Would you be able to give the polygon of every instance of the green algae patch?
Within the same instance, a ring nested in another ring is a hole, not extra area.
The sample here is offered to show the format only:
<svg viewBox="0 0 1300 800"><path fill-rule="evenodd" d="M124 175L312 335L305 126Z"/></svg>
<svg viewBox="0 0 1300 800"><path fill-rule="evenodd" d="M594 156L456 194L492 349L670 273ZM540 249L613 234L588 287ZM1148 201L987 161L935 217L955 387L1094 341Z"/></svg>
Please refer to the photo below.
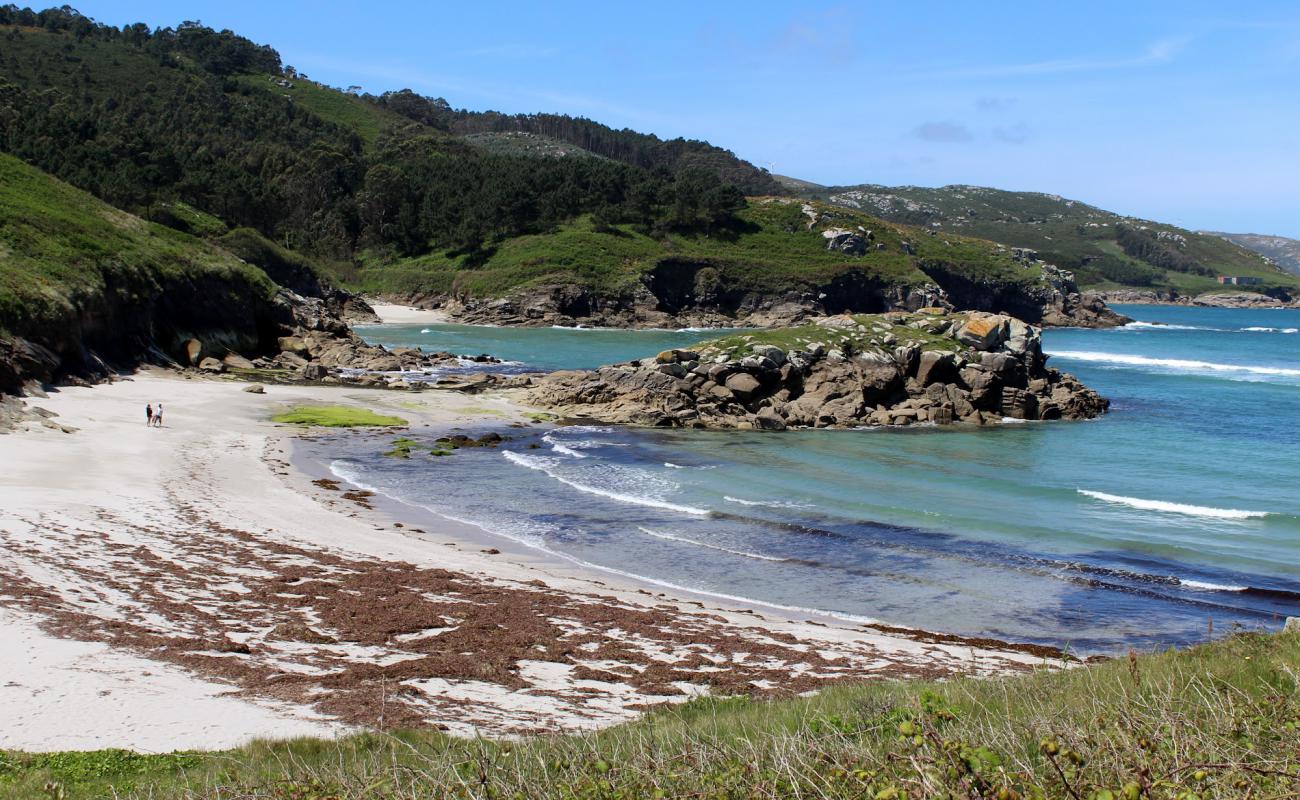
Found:
<svg viewBox="0 0 1300 800"><path fill-rule="evenodd" d="M416 441L405 437L395 439L392 445L392 449L382 454L388 457L405 458L409 458L412 450L417 445Z"/></svg>
<svg viewBox="0 0 1300 800"><path fill-rule="evenodd" d="M271 417L275 423L325 427L387 427L404 426L409 423L400 417L378 414L367 409L343 406L299 406Z"/></svg>

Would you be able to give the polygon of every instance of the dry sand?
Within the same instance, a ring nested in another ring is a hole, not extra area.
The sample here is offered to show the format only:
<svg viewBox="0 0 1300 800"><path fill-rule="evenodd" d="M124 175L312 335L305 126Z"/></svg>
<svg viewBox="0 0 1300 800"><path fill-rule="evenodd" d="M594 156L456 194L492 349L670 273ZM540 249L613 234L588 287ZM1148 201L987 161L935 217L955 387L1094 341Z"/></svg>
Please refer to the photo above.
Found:
<svg viewBox="0 0 1300 800"><path fill-rule="evenodd" d="M381 322L387 324L436 324L450 322L449 317L444 311L433 309L426 309L409 306L378 302L370 302L371 307L379 317Z"/></svg>
<svg viewBox="0 0 1300 800"><path fill-rule="evenodd" d="M0 636L19 645L0 659L0 748L37 751L113 746L144 750L224 748L257 737L328 735L358 727L436 726L455 733L500 735L582 730L632 718L648 704L679 701L700 693L787 693L813 690L831 680L988 673L1029 668L1042 660L1029 652L819 621L788 620L769 610L731 608L595 576L456 522L431 520L291 467L293 440L304 433L268 422L276 408L303 403L352 404L406 417L415 425L447 426L472 420L519 420L523 411L506 396L430 391L416 393L323 386L269 386L263 396L243 391L245 384L149 371L110 385L64 389L31 403L54 412L74 434L33 425L0 440ZM166 427L146 428L143 406L163 401ZM370 434L346 434L374 447Z"/></svg>

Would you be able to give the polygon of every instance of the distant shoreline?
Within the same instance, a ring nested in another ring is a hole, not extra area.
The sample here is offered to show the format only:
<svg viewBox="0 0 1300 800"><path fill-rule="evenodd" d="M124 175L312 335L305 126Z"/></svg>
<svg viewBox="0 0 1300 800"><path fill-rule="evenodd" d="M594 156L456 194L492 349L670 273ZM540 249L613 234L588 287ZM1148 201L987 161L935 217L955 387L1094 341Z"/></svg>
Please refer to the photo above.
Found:
<svg viewBox="0 0 1300 800"><path fill-rule="evenodd" d="M1289 303L1258 293L1246 292L1219 292L1190 296L1180 295L1168 296L1154 291L1126 290L1112 290L1096 293L1109 305L1148 305L1248 309L1289 309L1300 308L1300 301Z"/></svg>

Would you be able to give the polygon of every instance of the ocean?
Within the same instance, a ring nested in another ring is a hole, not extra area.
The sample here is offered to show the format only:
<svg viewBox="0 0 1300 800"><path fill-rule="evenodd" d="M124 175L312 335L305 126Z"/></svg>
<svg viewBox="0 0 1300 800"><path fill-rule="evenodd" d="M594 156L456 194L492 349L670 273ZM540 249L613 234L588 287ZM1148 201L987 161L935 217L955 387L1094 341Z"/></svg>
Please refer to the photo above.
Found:
<svg viewBox="0 0 1300 800"><path fill-rule="evenodd" d="M585 566L671 589L784 608L792 614L817 613L967 635L1057 645L1083 655L1191 643L1238 627L1275 629L1300 606L1300 311L1117 306L1140 322L1115 330L1056 329L1043 334L1052 365L1074 374L1112 400L1112 413L1095 421L1010 424L985 430L927 427L772 433L648 430L601 426L499 428L512 439L498 449L464 449L449 457L386 458L354 436L326 437L306 445L307 453L341 477L435 514L461 520ZM535 329L418 325L361 328L371 342L504 357L507 371L591 367L697 343L715 332Z"/></svg>

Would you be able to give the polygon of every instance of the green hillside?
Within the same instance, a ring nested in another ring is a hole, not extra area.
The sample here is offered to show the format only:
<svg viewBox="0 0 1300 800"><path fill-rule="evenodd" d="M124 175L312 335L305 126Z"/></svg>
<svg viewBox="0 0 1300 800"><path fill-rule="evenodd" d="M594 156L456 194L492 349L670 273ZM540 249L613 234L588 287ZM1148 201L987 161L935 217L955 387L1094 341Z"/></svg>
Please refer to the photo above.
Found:
<svg viewBox="0 0 1300 800"><path fill-rule="evenodd" d="M448 103L402 90L375 97L332 89L283 66L277 51L234 34L187 22L175 28L104 27L67 7L39 12L0 6L0 148L121 208L152 220L164 204L182 203L234 227L249 227L288 247L332 259L350 259L366 249L413 257L442 248L476 253L509 236L544 232L580 215L600 212L605 220L675 228L689 222L677 208L711 192L720 209L748 190L775 188L769 176L726 151L696 140L666 140L563 115L505 115L452 109ZM599 155L603 158L538 158L522 135L562 144L564 152Z"/></svg>
<svg viewBox="0 0 1300 800"><path fill-rule="evenodd" d="M533 737L520 740L459 739L428 730L367 733L340 739L255 743L229 752L144 755L117 750L46 754L0 753L0 793L15 800L105 798L135 799L404 800L430 797L600 799L671 797L710 800L789 798L904 800L908 798L1073 798L1095 800L1293 798L1300 783L1300 635L1241 634L1213 644L1059 671L1046 669L1025 676L944 681L896 681L831 687L815 696L775 700L707 698L653 711L637 721L587 735Z"/></svg>
<svg viewBox="0 0 1300 800"><path fill-rule="evenodd" d="M401 295L450 295L464 300L498 298L556 285L576 286L587 293L586 301L626 304L640 287L649 287L662 310L673 311L695 305L712 305L724 310L733 309L748 295L779 297L791 292L819 296L829 312L884 310L889 292L941 285L959 306L1012 308L1031 320L1043 312L1035 293L1050 290L1040 267L1016 260L1010 249L987 241L952 235L940 236L827 204L767 197L750 199L733 224L711 233L648 234L630 225L608 226L583 216L550 233L504 239L483 262L449 251L410 259L367 259L359 271L358 285L367 292ZM855 255L828 248L827 230L855 232L867 239L864 253Z"/></svg>
<svg viewBox="0 0 1300 800"><path fill-rule="evenodd" d="M304 110L327 122L358 135L366 146L374 145L384 131L397 127L407 127L412 123L405 118L390 112L360 97L296 75L288 77L277 74L242 74L235 77L239 85L260 92L267 92L290 100L296 108Z"/></svg>
<svg viewBox="0 0 1300 800"><path fill-rule="evenodd" d="M1241 234L1213 232L1209 235L1217 236L1262 255L1288 272L1300 276L1300 240L1277 236L1254 234Z"/></svg>
<svg viewBox="0 0 1300 800"><path fill-rule="evenodd" d="M805 293L805 306L825 294L825 308L870 312L920 286L939 285L959 307L1005 310L1036 320L1052 291L1032 264L1015 263L1006 249L946 231L940 236L893 228L872 215L827 215L811 230L799 207L757 199L747 208L744 192L782 193L777 180L727 151L697 140L669 140L557 114L509 115L453 109L446 101L400 90L376 97L333 89L283 66L274 49L194 22L153 31L140 24L119 29L100 25L66 7L38 12L0 6L0 149L119 208L209 240L232 238L246 248L250 232L304 263L327 264L336 281L373 291L492 298L544 285L568 286L588 302L626 304L647 286L662 308L713 304L724 313L740 304L784 302L781 293ZM869 228L879 234L862 253L828 250L824 230L835 225ZM258 244L259 265L287 261Z"/></svg>
<svg viewBox="0 0 1300 800"><path fill-rule="evenodd" d="M1222 288L1216 279L1222 275L1259 277L1264 284L1246 289L1294 293L1300 286L1296 278L1261 259L1258 254L1218 236L1185 230L1171 225L1122 216L1060 196L1028 192L1014 192L971 186L949 186L935 188L862 185L811 190L808 195L895 221L973 236L1036 251L1043 260L1074 272L1081 285L1102 289L1122 286L1175 289L1184 294L1196 294Z"/></svg>
<svg viewBox="0 0 1300 800"><path fill-rule="evenodd" d="M63 363L49 366L56 372L81 371L88 351L108 360L132 361L153 345L179 355L180 343L193 336L211 346L255 351L273 342L284 311L273 302L278 287L264 271L241 260L225 250L184 233L129 215L12 157L0 153L0 344L20 337L50 349ZM20 369L3 357L8 346L0 347L0 391L14 391Z"/></svg>

